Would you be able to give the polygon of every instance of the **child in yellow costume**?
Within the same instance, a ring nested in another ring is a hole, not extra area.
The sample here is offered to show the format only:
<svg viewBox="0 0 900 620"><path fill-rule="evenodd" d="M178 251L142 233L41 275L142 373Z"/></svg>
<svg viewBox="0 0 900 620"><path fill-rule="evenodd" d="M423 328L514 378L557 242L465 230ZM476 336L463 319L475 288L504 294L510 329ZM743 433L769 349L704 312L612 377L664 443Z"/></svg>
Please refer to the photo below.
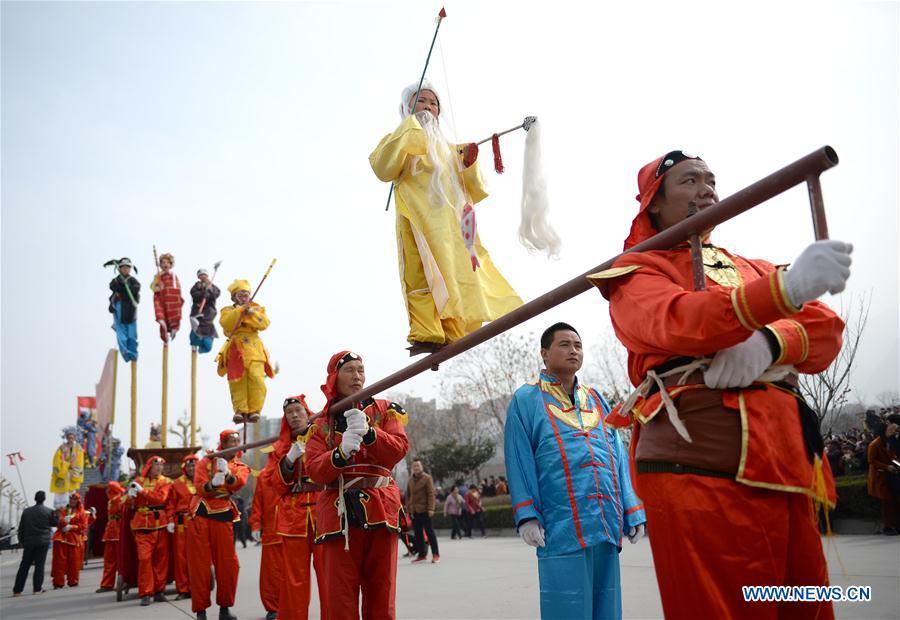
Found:
<svg viewBox="0 0 900 620"><path fill-rule="evenodd" d="M53 458L53 469L50 484L50 492L54 494L54 507L58 508L68 504L70 494L78 490L83 482L85 454L83 448L76 442L76 431L74 427L67 427L64 431L65 442L56 451Z"/></svg>
<svg viewBox="0 0 900 620"><path fill-rule="evenodd" d="M433 86L426 79L415 102L417 83L407 87L402 94L400 110L403 120L393 133L385 136L369 157L370 166L380 180L394 182L400 272L410 324L409 341L411 354L422 352L459 339L477 329L485 322L493 320L522 305L522 301L494 265L476 232L473 206L487 196L477 164L477 146L468 144L459 154L457 145L449 144L439 127L440 101Z"/></svg>
<svg viewBox="0 0 900 620"><path fill-rule="evenodd" d="M251 288L248 280L235 280L228 288L234 305L223 308L220 314L220 324L228 338L217 356L218 376L227 376L234 410L233 422L237 423L258 421L264 404L267 390L264 382L265 376L274 376L265 347L257 333L266 329L270 323L264 307L251 301Z"/></svg>

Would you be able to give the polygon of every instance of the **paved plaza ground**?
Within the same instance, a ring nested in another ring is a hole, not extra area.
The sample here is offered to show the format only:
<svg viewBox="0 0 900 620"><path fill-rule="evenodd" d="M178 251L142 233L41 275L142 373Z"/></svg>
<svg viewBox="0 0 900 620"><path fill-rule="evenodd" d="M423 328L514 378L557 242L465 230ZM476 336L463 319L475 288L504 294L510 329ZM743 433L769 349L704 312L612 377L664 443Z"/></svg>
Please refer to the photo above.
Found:
<svg viewBox="0 0 900 620"><path fill-rule="evenodd" d="M456 619L535 618L539 617L536 561L533 550L511 535L455 541L440 536L442 562L409 565L409 560L401 557L398 569L397 606L399 618L452 618ZM22 597L11 598L12 586L20 555L4 552L0 557L0 615L4 618L43 620L54 618L101 620L133 618L151 620L192 618L189 601L171 601L140 608L134 589L122 603L116 603L114 594L95 594L101 574L101 562L93 559L84 571L78 587L52 591L48 571L45 586L50 591L40 596L30 595L30 580ZM826 543L832 583L836 585L867 585L872 587L873 601L866 603L841 603L836 605L837 618L846 619L900 619L900 539L880 536L836 536ZM624 618L661 618L662 612L653 567L649 543L644 539L636 545L626 544L621 555ZM258 597L259 546L238 549L241 571L237 601L233 610L240 620L256 619L265 616ZM318 618L318 601L313 599L310 618ZM211 607L209 617L217 618L217 607Z"/></svg>

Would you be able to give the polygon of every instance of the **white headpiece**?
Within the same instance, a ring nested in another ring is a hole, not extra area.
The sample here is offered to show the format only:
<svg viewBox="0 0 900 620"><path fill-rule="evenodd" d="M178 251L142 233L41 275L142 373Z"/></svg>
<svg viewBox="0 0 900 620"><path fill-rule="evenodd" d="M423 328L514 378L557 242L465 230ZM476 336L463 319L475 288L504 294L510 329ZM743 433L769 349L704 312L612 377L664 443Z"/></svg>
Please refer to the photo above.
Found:
<svg viewBox="0 0 900 620"><path fill-rule="evenodd" d="M438 92L427 78L422 81L421 89L419 89L419 85L418 82L411 84L404 89L401 96L401 101L399 109L401 118L405 118L410 115L410 100L415 97L418 90L426 90L432 91L440 104L440 96Z"/></svg>

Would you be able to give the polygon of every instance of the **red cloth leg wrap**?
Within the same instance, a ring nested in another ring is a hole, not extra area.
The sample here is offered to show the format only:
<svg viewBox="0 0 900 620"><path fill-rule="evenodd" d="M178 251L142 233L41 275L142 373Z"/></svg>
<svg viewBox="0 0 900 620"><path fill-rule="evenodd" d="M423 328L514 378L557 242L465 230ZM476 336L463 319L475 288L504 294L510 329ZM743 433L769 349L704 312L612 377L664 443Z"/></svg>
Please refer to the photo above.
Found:
<svg viewBox="0 0 900 620"><path fill-rule="evenodd" d="M385 529L367 530L351 529L349 551L344 551L344 538L333 539L323 544L325 570L328 593L328 615L322 617L341 620L359 617L359 596L362 591L362 616L368 620L393 620L396 615L395 603L397 550L397 542L395 533Z"/></svg>
<svg viewBox="0 0 900 620"><path fill-rule="evenodd" d="M233 528L232 522L220 522L199 517L195 520L207 520L212 561L216 574L216 603L221 607L232 607L235 601L239 572L239 563L235 547Z"/></svg>
<svg viewBox="0 0 900 620"><path fill-rule="evenodd" d="M278 607L279 618L286 620L307 620L311 593L310 559L313 554L313 546L311 537L283 536L282 540L284 563ZM322 597L320 591L320 602Z"/></svg>
<svg viewBox="0 0 900 620"><path fill-rule="evenodd" d="M275 544L266 544L262 546L262 553L259 577L259 583L260 599L267 612L279 612L279 597L283 576L284 555L283 550L283 544L279 542Z"/></svg>
<svg viewBox="0 0 900 620"><path fill-rule="evenodd" d="M210 596L211 592L212 564L212 558L209 529L208 525L214 522L204 517L193 517L187 525L187 545L191 548L188 557L189 579L191 595L191 608L194 613L207 609L211 604Z"/></svg>
<svg viewBox="0 0 900 620"><path fill-rule="evenodd" d="M73 586L78 585L80 578L80 572L83 564L84 554L84 546L80 544L78 545L69 546L67 557L67 569L66 569L68 585Z"/></svg>
<svg viewBox="0 0 900 620"><path fill-rule="evenodd" d="M176 526L176 530L173 538L174 556L174 569L176 586L176 590L180 593L191 592L187 559L187 521L184 525Z"/></svg>
<svg viewBox="0 0 900 620"><path fill-rule="evenodd" d="M68 552L70 545L55 541L52 547L52 559L51 572L52 582L54 587L61 587L65 585L66 572L68 557Z"/></svg>
<svg viewBox="0 0 900 620"><path fill-rule="evenodd" d="M104 565L102 578L100 584L100 588L114 588L116 583L117 567L117 551L118 541L104 541Z"/></svg>
<svg viewBox="0 0 900 620"><path fill-rule="evenodd" d="M643 501L648 519L647 526L665 617L669 619L708 617L756 620L782 617L833 619L831 603L808 603L744 602L741 586L827 585L827 570L809 498L800 494L752 488L726 479L693 475L667 474L637 474L636 491Z"/></svg>

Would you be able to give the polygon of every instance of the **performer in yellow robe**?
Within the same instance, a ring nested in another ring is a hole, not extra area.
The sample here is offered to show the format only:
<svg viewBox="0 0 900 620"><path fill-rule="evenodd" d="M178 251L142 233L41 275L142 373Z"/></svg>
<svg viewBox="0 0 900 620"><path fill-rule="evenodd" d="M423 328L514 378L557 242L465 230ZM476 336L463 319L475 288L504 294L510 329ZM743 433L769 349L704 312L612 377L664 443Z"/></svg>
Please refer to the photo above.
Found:
<svg viewBox="0 0 900 620"><path fill-rule="evenodd" d="M57 508L68 504L70 494L78 490L83 482L84 472L84 451L76 441L76 432L74 427L67 427L64 431L65 442L56 451L53 458L53 468L50 484L50 492L54 494L54 507Z"/></svg>
<svg viewBox="0 0 900 620"><path fill-rule="evenodd" d="M522 301L496 268L475 231L473 206L488 196L476 162L477 146L466 145L461 153L456 145L449 144L438 126L440 103L435 88L426 79L410 114L418 83L404 89L400 107L403 120L394 132L384 137L368 159L379 180L394 182L399 264L410 327L408 338L412 355L459 339L477 329L486 321L493 320L522 305Z"/></svg>
<svg viewBox="0 0 900 620"><path fill-rule="evenodd" d="M258 421L266 396L265 376L274 376L265 347L257 333L266 329L270 323L264 307L251 301L250 283L246 280L235 280L228 288L234 303L231 307L223 308L220 314L220 324L228 338L219 353L217 359L219 377L227 374L234 412L233 421L237 423Z"/></svg>

